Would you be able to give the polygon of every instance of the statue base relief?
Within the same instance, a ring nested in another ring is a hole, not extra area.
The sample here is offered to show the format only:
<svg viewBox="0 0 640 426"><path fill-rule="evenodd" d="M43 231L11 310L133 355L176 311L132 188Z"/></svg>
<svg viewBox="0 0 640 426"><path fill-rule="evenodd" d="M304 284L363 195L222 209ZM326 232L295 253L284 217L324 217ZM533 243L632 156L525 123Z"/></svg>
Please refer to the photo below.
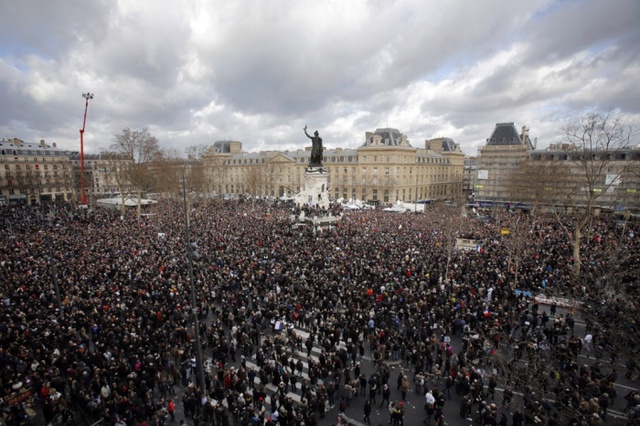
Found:
<svg viewBox="0 0 640 426"><path fill-rule="evenodd" d="M316 206L322 208L328 208L330 204L329 200L328 181L328 175L323 166L316 167L311 165L305 169L305 185L302 191L295 196L295 201L298 206Z"/></svg>
<svg viewBox="0 0 640 426"><path fill-rule="evenodd" d="M326 169L321 165L318 166L314 165L309 165L309 166L305 168L305 174L307 173L311 174L326 173Z"/></svg>

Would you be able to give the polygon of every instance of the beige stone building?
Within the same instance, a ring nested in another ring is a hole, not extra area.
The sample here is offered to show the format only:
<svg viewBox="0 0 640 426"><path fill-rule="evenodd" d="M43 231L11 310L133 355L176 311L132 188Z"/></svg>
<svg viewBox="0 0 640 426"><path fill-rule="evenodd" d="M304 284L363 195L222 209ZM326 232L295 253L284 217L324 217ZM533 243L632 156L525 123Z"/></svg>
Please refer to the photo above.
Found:
<svg viewBox="0 0 640 426"><path fill-rule="evenodd" d="M323 166L328 175L329 193L332 199L355 199L376 203L392 203L398 200L407 201L454 198L461 194L464 156L457 144L449 138L439 138L426 141L423 149L412 146L406 136L396 129L385 128L365 133L365 142L356 149L344 148L324 149ZM304 174L310 158L310 148L293 151L264 151L256 153L243 153L241 141L218 141L203 159L210 191L217 194L233 197L248 195L263 196L292 196L301 191L304 185Z"/></svg>
<svg viewBox="0 0 640 426"><path fill-rule="evenodd" d="M17 138L0 140L0 161L2 165L2 174L0 174L0 204L37 204L41 202L61 201L73 199L74 179L69 152L57 148L55 143L48 144L43 140L38 143L25 142Z"/></svg>
<svg viewBox="0 0 640 426"><path fill-rule="evenodd" d="M584 152L565 144L552 144L546 149L538 150L529 138L527 128L523 127L521 132L517 131L513 123L497 123L491 136L480 150L477 160L477 172L474 187L474 202L481 207L506 204L527 206L538 205L550 208L572 209L585 207L590 202L599 210L636 212L640 211L640 149L636 147L626 147L605 152L600 151Z"/></svg>

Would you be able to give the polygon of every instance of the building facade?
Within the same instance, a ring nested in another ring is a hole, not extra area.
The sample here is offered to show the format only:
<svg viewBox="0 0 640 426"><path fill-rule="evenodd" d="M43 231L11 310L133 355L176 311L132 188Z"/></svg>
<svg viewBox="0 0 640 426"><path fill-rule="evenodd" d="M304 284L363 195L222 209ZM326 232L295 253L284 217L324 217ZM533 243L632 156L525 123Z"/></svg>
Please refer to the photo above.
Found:
<svg viewBox="0 0 640 426"><path fill-rule="evenodd" d="M43 202L62 201L71 201L74 197L74 178L69 152L57 148L55 143L49 145L43 140L38 143L28 143L16 138L0 140L0 161L3 167L3 172L0 176L0 205L9 204L22 204L31 205Z"/></svg>
<svg viewBox="0 0 640 426"><path fill-rule="evenodd" d="M81 190L80 167L79 153L58 149L56 143L48 144L43 140L38 143L30 143L14 138L0 140L0 160L3 169L0 175L0 205L13 204L30 205L55 201L79 202ZM85 154L85 191L89 205L95 205L95 200L114 195L123 189L129 192L131 185L127 182L118 182L117 176L123 176L123 173L118 173L122 166L123 160L108 154Z"/></svg>
<svg viewBox="0 0 640 426"><path fill-rule="evenodd" d="M567 209L595 208L599 210L640 212L640 147L613 148L608 151L584 151L567 144L551 144L547 149L536 149L536 143L531 143L526 126L518 133L513 123L497 123L491 136L480 150L475 182L473 186L474 202L480 206L504 205L505 204Z"/></svg>
<svg viewBox="0 0 640 426"><path fill-rule="evenodd" d="M111 153L102 153L98 154L84 154L85 193L88 204L94 206L97 200L103 198L108 198L120 194L121 191L128 193L132 190L132 186L126 178L123 169L126 162L123 158ZM73 170L74 182L74 195L76 200L80 200L81 188L81 172L80 157L78 152L70 152L70 158Z"/></svg>
<svg viewBox="0 0 640 426"><path fill-rule="evenodd" d="M461 194L464 156L457 144L449 138L439 138L426 141L424 149L412 147L406 136L396 129L385 128L365 133L365 141L360 147L353 149L337 148L323 150L323 165L328 176L329 192L331 199L355 199L375 203L392 203L398 200L408 201L455 198ZM305 169L309 164L310 148L293 151L265 151L257 153L242 152L242 143L235 141L220 141L215 143L203 160L210 192L234 197L247 195L256 196L292 196L303 190Z"/></svg>
<svg viewBox="0 0 640 426"><path fill-rule="evenodd" d="M477 172L473 190L474 194L473 201L481 203L488 203L508 201L510 188L509 181L512 173L517 170L521 162L525 161L534 148L528 135L528 129L523 127L521 133L516 130L514 123L497 123L490 137L486 140L486 144L481 148L477 161Z"/></svg>
<svg viewBox="0 0 640 426"><path fill-rule="evenodd" d="M474 156L469 156L464 158L463 185L463 193L471 200L473 200L477 183L478 161L478 157Z"/></svg>
<svg viewBox="0 0 640 426"><path fill-rule="evenodd" d="M551 144L546 150L534 150L529 156L529 167L536 171L543 171L547 177L544 189L544 194L551 194L541 200L547 204L580 209L594 202L596 207L603 210L636 213L640 212L640 147L626 147L605 152L597 150L589 153L581 152L565 144ZM560 177L555 171L562 170Z"/></svg>

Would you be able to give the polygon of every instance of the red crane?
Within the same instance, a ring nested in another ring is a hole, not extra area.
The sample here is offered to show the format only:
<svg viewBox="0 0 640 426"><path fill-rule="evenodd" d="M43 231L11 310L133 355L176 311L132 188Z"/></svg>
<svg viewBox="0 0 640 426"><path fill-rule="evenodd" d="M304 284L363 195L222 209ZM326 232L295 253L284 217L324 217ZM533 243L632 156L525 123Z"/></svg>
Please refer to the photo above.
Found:
<svg viewBox="0 0 640 426"><path fill-rule="evenodd" d="M87 203L85 188L85 183L84 160L84 142L83 137L85 129L87 113L89 99L93 99L93 94L88 92L81 95L85 98L85 107L83 123L82 129L80 129L80 158L81 180L81 205L85 206Z"/></svg>

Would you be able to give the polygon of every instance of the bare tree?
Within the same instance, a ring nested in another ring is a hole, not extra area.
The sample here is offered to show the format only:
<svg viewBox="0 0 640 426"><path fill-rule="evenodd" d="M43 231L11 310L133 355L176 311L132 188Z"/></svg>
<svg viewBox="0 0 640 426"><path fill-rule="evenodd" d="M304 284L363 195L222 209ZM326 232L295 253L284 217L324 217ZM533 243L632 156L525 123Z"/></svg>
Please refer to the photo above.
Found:
<svg viewBox="0 0 640 426"><path fill-rule="evenodd" d="M185 150L186 155L188 160L195 160L199 161L203 159L206 155L211 147L206 144L197 144L199 145L188 146Z"/></svg>
<svg viewBox="0 0 640 426"><path fill-rule="evenodd" d="M156 192L165 196L172 197L177 194L181 189L182 168L185 160L182 152L176 149L163 150L162 156L153 161L151 168L154 178Z"/></svg>
<svg viewBox="0 0 640 426"><path fill-rule="evenodd" d="M640 323L640 245L637 236L640 230L636 221L616 221L611 218L604 218L595 224L594 236L583 243L583 250L588 261L584 263L581 275L582 288L577 292L579 300L584 306L583 311L588 314L583 315L589 329L593 334L598 336L597 348L601 356L609 352L612 361L619 358L624 363L630 359L635 366L640 366L640 334L638 330Z"/></svg>
<svg viewBox="0 0 640 426"><path fill-rule="evenodd" d="M203 162L200 160L188 160L185 164L185 173L186 183L188 191L198 198L202 197L207 190L207 177L205 171Z"/></svg>
<svg viewBox="0 0 640 426"><path fill-rule="evenodd" d="M184 177L187 202L187 206L190 211L195 199L201 197L203 193L207 191L207 177L204 170L203 159L202 161L203 146L197 146L195 147L189 147L183 152L179 150L175 149L164 150L161 155L151 163L151 169L154 176L154 181L158 192L164 193L171 197L179 195L182 191L182 180Z"/></svg>
<svg viewBox="0 0 640 426"><path fill-rule="evenodd" d="M153 174L151 171L151 165L163 157L157 138L149 133L148 129L134 130L127 128L120 133L114 136L114 141L111 147L112 151L122 156L125 162L124 172L129 181L137 191L138 199L138 215L141 215L141 206L142 192L148 188L153 187Z"/></svg>
<svg viewBox="0 0 640 426"><path fill-rule="evenodd" d="M205 144L200 144L187 147L185 151L187 158L187 184L190 191L199 197L208 191L209 186L208 177L206 171L205 157L210 147Z"/></svg>
<svg viewBox="0 0 640 426"><path fill-rule="evenodd" d="M480 336L489 342L510 340L508 344L498 346L490 358L492 368L496 370L501 382L509 384L526 399L534 396L538 401L551 403L555 424L561 424L584 415L577 403L581 398L566 371L567 364L577 369L583 364L580 358L589 349L589 356L597 359L594 377L598 378L600 388L613 398L615 390L612 385L621 364L627 366L629 376L636 375L640 359L640 288L638 284L640 273L640 243L635 236L640 230L636 223L617 223L608 216L594 219L594 235L582 243L583 266L579 285L561 286L557 282L551 292L562 289L566 298L562 300L574 307L576 316L586 323L584 331L575 332L560 320L541 322L537 305L530 299L517 299L520 307L514 309L514 301L505 299L501 305L492 307L492 321L482 323ZM547 229L548 235L554 235L556 219L552 216L531 219L542 221L541 229ZM593 335L587 349L580 350L580 335ZM537 245L532 237L530 244L535 247L557 245L552 239ZM505 254L511 248L508 238L501 241ZM544 417L548 409L534 413L547 424ZM542 406L533 404L525 408L537 410ZM570 256L572 247L567 247L566 258ZM564 218L568 225L575 218ZM566 277L571 284L571 272Z"/></svg>
<svg viewBox="0 0 640 426"><path fill-rule="evenodd" d="M563 161L551 160L547 158L536 159L532 156L521 162L517 170L510 174L507 186L508 199L516 203L522 203L524 207L529 208L531 214L535 214L541 209L545 210L549 209L556 210L564 203L571 194L573 178L568 165Z"/></svg>
<svg viewBox="0 0 640 426"><path fill-rule="evenodd" d="M266 192L264 193L267 195L274 196L278 196L277 187L283 182L283 166L275 162L269 162L265 165L264 172L264 179Z"/></svg>
<svg viewBox="0 0 640 426"><path fill-rule="evenodd" d="M243 178L244 189L247 194L252 197L252 209L256 208L255 207L255 200L257 196L261 194L261 189L266 187L267 181L267 171L265 167L260 165L255 165L257 166L250 167L246 169Z"/></svg>
<svg viewBox="0 0 640 426"><path fill-rule="evenodd" d="M102 153L102 157L107 163L106 172L109 176L109 180L116 183L121 199L121 212L124 216L125 210L125 201L126 195L129 191L132 185L131 184L128 173L128 164L126 158L121 154L111 151L106 151Z"/></svg>
<svg viewBox="0 0 640 426"><path fill-rule="evenodd" d="M614 116L610 111L606 113L591 113L568 125L563 128L563 142L568 146L572 164L572 171L575 176L574 198L570 200L574 206L575 223L572 230L573 240L573 273L575 280L580 276L581 268L581 243L583 231L593 216L596 209L601 206L600 202L604 195L608 193L611 187L618 183L623 170L610 167L615 158L617 153L628 147L635 132L632 126L621 117Z"/></svg>
<svg viewBox="0 0 640 426"><path fill-rule="evenodd" d="M382 199L385 200L385 194L387 194L389 199L396 189L398 184L397 180L394 176L386 175L381 179L381 181Z"/></svg>
<svg viewBox="0 0 640 426"><path fill-rule="evenodd" d="M507 273L512 279L512 289L519 288L521 263L523 259L531 257L536 249L532 239L537 221L536 215L532 214L528 214L519 209L512 209L508 210L504 210L500 213L494 211L501 236L501 245L504 249L504 254L507 258Z"/></svg>
<svg viewBox="0 0 640 426"><path fill-rule="evenodd" d="M374 175L370 174L363 174L361 178L358 186L360 190L360 195L363 197L362 202L367 202L368 197L373 195L373 190L378 188L378 177Z"/></svg>
<svg viewBox="0 0 640 426"><path fill-rule="evenodd" d="M446 260L444 276L444 280L448 283L451 263L456 247L457 240L461 236L461 230L466 228L463 223L466 221L465 210L466 201L461 193L460 196L446 203L442 202L438 202L432 206L429 215L434 222L434 226L438 234L438 239L445 254Z"/></svg>
<svg viewBox="0 0 640 426"><path fill-rule="evenodd" d="M224 183L226 179L228 169L224 165L224 157L215 154L211 156L210 151L203 158L203 172L205 176L205 180L207 187L206 189L209 194L216 195L221 195L224 191Z"/></svg>

